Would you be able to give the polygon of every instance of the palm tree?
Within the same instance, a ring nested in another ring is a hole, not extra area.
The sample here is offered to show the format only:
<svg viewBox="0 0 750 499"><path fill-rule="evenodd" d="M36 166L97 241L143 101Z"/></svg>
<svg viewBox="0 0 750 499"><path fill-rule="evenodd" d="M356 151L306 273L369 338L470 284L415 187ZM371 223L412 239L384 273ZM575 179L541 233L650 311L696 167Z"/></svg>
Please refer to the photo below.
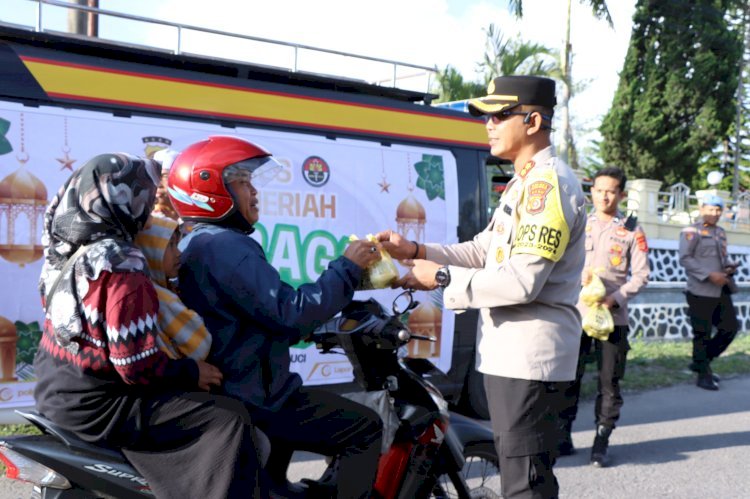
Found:
<svg viewBox="0 0 750 499"><path fill-rule="evenodd" d="M462 76L455 67L449 65L437 73L436 78L438 86L439 99L435 102L447 102L467 99L480 96L484 94L485 88L485 84L474 82L466 82Z"/></svg>
<svg viewBox="0 0 750 499"><path fill-rule="evenodd" d="M567 4L565 24L566 28L564 45L560 55L561 79L563 83L561 94L560 116L563 132L563 143L560 148L560 155L566 163L570 162L570 151L573 146L569 114L569 101L572 94L571 60L572 48L570 42L571 10L572 0L567 0ZM599 19L605 19L612 28L614 26L605 0L585 0L590 6L595 17ZM523 0L509 0L509 6L518 18L523 16Z"/></svg>
<svg viewBox="0 0 750 499"><path fill-rule="evenodd" d="M484 31L486 35L486 51L481 62L477 63L477 69L481 76L481 82L467 82L455 67L449 65L439 72L436 77L440 97L436 102L443 102L467 99L484 95L488 83L496 76L515 74L524 74L555 77L559 78L561 73L557 61L557 51L539 44L525 42L519 39L504 39L501 32L491 23Z"/></svg>
<svg viewBox="0 0 750 499"><path fill-rule="evenodd" d="M494 24L490 24L488 28L484 30L486 35L486 51L482 60L477 66L478 71L482 74L485 84L497 76L519 74L559 77L560 69L556 59L558 55L557 51L536 43L525 42L520 39L505 39L500 31L496 28Z"/></svg>

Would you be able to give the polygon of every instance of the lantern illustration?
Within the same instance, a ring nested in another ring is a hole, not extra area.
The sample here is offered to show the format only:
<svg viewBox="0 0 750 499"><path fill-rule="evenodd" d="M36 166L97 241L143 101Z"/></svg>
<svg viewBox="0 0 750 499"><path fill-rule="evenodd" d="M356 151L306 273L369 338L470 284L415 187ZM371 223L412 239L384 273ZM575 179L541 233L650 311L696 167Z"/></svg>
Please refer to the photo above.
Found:
<svg viewBox="0 0 750 499"><path fill-rule="evenodd" d="M15 263L22 267L41 258L43 254L43 247L41 243L41 235L43 228L43 219L47 204L47 191L45 185L26 168L29 157L24 148L23 125L23 114L21 114L21 152L17 158L20 164L18 169L4 178L0 182L0 257L10 262Z"/></svg>
<svg viewBox="0 0 750 499"><path fill-rule="evenodd" d="M407 188L410 194L403 200L399 204L396 212L397 232L407 239L415 240L418 242L424 242L425 236L426 213L424 207L413 195L414 188L411 175L411 165L407 155L408 179L408 183Z"/></svg>
<svg viewBox="0 0 750 499"><path fill-rule="evenodd" d="M409 328L414 334L428 336L434 336L438 341L434 342L415 340L411 341L409 345L409 356L415 358L425 358L438 357L440 354L440 346L442 326L442 309L437 306L430 300L426 300L414 309L408 317L408 324Z"/></svg>
<svg viewBox="0 0 750 499"><path fill-rule="evenodd" d="M0 382L6 382L15 381L17 332L16 327L13 322L1 316L0 317Z"/></svg>

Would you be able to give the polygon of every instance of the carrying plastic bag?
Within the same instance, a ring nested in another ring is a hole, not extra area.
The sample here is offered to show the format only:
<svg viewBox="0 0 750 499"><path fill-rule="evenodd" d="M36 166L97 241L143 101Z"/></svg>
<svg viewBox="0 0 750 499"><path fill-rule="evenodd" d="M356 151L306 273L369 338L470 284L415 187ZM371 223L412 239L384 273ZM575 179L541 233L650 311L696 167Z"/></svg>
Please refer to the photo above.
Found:
<svg viewBox="0 0 750 499"><path fill-rule="evenodd" d="M605 342L614 330L614 323L611 313L609 309L600 304L595 304L590 306L586 314L583 318L582 327L585 333L591 337Z"/></svg>
<svg viewBox="0 0 750 499"><path fill-rule="evenodd" d="M588 306L589 308L582 321L582 328L587 335L604 342L614 330L614 325L613 318L609 309L603 306L600 302L606 295L606 290L598 274L602 269L598 268L591 270L592 276L590 282L581 289L580 297L582 302Z"/></svg>
<svg viewBox="0 0 750 499"><path fill-rule="evenodd" d="M581 301L588 306L592 306L600 302L606 295L606 290L603 283L597 274L602 271L599 267L595 269L590 269L591 275L591 280L581 289L580 296Z"/></svg>
<svg viewBox="0 0 750 499"><path fill-rule="evenodd" d="M380 250L381 260L373 264L364 271L358 290L362 290L381 289L389 287L391 283L399 277L398 271L392 258L386 250ZM369 234L365 237L372 242L378 242L374 235ZM358 240L357 235L351 235L349 238L350 241Z"/></svg>

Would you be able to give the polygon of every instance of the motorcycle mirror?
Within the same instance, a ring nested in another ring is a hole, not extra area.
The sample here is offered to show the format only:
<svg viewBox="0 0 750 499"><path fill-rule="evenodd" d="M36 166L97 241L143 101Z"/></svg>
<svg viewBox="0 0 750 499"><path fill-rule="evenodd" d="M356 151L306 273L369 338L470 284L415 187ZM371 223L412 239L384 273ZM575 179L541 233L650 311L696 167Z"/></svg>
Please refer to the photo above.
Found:
<svg viewBox="0 0 750 499"><path fill-rule="evenodd" d="M418 301L414 300L412 292L414 290L407 289L401 293L395 298L393 302L392 309L394 315L399 316L413 309L419 305Z"/></svg>

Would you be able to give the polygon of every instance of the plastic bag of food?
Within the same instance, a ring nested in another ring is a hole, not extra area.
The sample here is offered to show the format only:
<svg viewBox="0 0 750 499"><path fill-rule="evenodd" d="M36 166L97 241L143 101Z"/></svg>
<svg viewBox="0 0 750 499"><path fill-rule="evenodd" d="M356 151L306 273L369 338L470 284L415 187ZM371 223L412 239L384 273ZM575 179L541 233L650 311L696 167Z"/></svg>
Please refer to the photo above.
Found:
<svg viewBox="0 0 750 499"><path fill-rule="evenodd" d="M581 301L588 306L592 306L599 303L606 295L606 290L603 283L597 274L602 270L597 268L598 269L591 269L591 279L589 283L582 287L580 294Z"/></svg>
<svg viewBox="0 0 750 499"><path fill-rule="evenodd" d="M363 277L358 288L359 290L380 289L386 288L399 277L398 271L392 258L386 250L380 250L381 259L374 263L363 272ZM372 242L378 242L374 235L369 234L365 237ZM351 235L348 240L353 241L359 238L355 235Z"/></svg>
<svg viewBox="0 0 750 499"><path fill-rule="evenodd" d="M582 321L582 328L587 335L601 341L606 341L611 333L614 331L614 325L613 318L609 309L601 304L596 303L590 306Z"/></svg>

